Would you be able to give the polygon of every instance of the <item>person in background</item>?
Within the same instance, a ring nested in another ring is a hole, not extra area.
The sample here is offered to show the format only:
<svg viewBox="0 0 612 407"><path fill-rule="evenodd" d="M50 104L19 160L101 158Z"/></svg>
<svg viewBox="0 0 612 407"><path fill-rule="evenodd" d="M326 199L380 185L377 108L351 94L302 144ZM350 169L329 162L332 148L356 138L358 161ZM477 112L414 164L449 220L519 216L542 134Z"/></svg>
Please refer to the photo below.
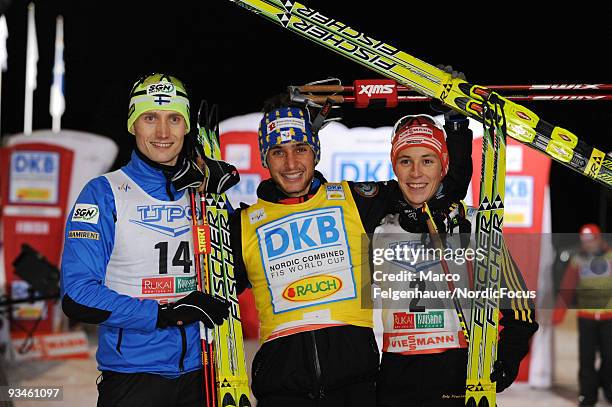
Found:
<svg viewBox="0 0 612 407"><path fill-rule="evenodd" d="M612 403L612 250L603 238L599 227L595 224L585 224L579 229L580 249L570 259L560 286L560 294L554 314L555 323L562 321L566 307L575 303L578 310L579 356L579 407L595 406L598 399L598 389L602 387L604 395L608 402ZM600 366L596 368L596 356L598 352L600 357Z"/></svg>

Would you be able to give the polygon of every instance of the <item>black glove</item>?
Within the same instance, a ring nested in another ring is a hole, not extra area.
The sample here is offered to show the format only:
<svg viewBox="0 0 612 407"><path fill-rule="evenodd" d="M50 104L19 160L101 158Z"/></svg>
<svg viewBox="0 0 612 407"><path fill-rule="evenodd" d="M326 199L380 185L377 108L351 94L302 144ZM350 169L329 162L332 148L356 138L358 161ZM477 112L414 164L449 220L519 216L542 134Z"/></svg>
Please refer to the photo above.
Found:
<svg viewBox="0 0 612 407"><path fill-rule="evenodd" d="M401 227L406 231L413 233L428 233L428 229L427 224L428 215L423 211L419 208L414 208L407 203L399 212L398 210L399 216L398 221Z"/></svg>
<svg viewBox="0 0 612 407"><path fill-rule="evenodd" d="M432 214L439 213L444 216L448 215L451 211L453 207L453 203L457 201L457 199L450 196L445 193L444 188L442 188L426 202Z"/></svg>
<svg viewBox="0 0 612 407"><path fill-rule="evenodd" d="M205 156L203 158L207 168L207 174L205 187L207 192L218 194L223 193L240 181L240 177L236 168L232 165L224 161L218 160L214 160Z"/></svg>
<svg viewBox="0 0 612 407"><path fill-rule="evenodd" d="M178 171L172 176L171 181L177 191L181 191L187 188L199 188L205 180L205 175L196 163L190 159L184 159Z"/></svg>
<svg viewBox="0 0 612 407"><path fill-rule="evenodd" d="M205 156L202 146L195 141L195 136L189 134L185 137L182 155L182 162L177 165L178 169L174 171L171 181L175 188L179 191L189 188L200 188L204 183L206 192L218 194L224 193L230 188L238 183L240 179L237 169L232 165L220 160L215 160ZM206 168L203 168L201 161L198 161L198 157L202 157Z"/></svg>
<svg viewBox="0 0 612 407"><path fill-rule="evenodd" d="M206 166L206 176L196 162L190 159L185 159L180 168L173 176L171 180L178 192L187 188L199 188L204 182L206 191L211 193L220 194L225 192L240 181L240 177L238 172L234 166L221 160L215 160L204 156L203 159Z"/></svg>
<svg viewBox="0 0 612 407"><path fill-rule="evenodd" d="M417 233L429 233L427 222L429 215L421 208L414 208L407 203L398 210L399 216L398 220L401 227L408 232ZM450 210L435 210L430 207L430 211L437 230L442 234L446 232L447 227L445 221Z"/></svg>
<svg viewBox="0 0 612 407"><path fill-rule="evenodd" d="M435 112L439 114L444 114L445 122L451 122L465 120L467 121L467 117L466 117L461 113L455 111L449 107L443 104L440 100L432 98L430 102L430 108ZM467 81L465 74L462 72L454 70L452 66L440 64L436 66L436 67L450 74L453 79L458 78Z"/></svg>
<svg viewBox="0 0 612 407"><path fill-rule="evenodd" d="M438 64L436 67L450 74L453 79L459 78L460 79L467 81L465 74L462 72L454 70L452 66L448 65Z"/></svg>
<svg viewBox="0 0 612 407"><path fill-rule="evenodd" d="M513 383L517 376L519 371L520 359L518 362L503 360L498 360L494 363L493 370L490 376L491 381L496 383L496 392L499 393L503 391L507 388Z"/></svg>
<svg viewBox="0 0 612 407"><path fill-rule="evenodd" d="M208 294L198 291L193 291L188 295L175 303L159 305L157 323L157 328L165 328L169 326L177 326L186 325L198 321L202 321L206 327L212 329L215 325L219 325L229 316L229 303L225 300L220 300Z"/></svg>
<svg viewBox="0 0 612 407"><path fill-rule="evenodd" d="M497 359L493 366L493 371L490 376L492 381L497 383L496 390L499 393L511 385L516 378L518 374L520 363L529 351L529 341L538 328L538 323L528 323L515 320L510 317L506 317L507 312L512 316L514 311L510 310L501 309L502 315L500 323L503 327L500 333L498 348Z"/></svg>

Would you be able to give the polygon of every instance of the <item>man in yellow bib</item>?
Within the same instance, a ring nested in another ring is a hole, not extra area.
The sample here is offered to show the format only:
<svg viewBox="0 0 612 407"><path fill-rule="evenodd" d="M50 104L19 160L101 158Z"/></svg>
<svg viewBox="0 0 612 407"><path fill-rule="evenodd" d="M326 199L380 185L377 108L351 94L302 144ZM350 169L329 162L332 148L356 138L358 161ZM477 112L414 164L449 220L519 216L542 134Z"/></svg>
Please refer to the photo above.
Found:
<svg viewBox="0 0 612 407"><path fill-rule="evenodd" d="M260 322L260 340L262 344L252 364L252 389L260 407L343 406L375 406L375 381L378 371L379 353L373 332L372 309L370 302L370 288L371 284L367 233L372 233L386 214L393 212L402 195L396 182L350 182L328 183L315 168L320 156L320 147L317 132L313 127L307 108L280 99L264 108L264 116L260 124L259 143L262 164L269 169L271 178L261 183L257 191L259 199L254 205L238 210L231 223L231 233L235 271L239 291L251 284ZM457 168L451 172L462 177L461 182L467 187L471 173L470 155L456 163L469 166L468 170ZM470 150L471 132L465 149ZM467 125L462 134L469 132Z"/></svg>

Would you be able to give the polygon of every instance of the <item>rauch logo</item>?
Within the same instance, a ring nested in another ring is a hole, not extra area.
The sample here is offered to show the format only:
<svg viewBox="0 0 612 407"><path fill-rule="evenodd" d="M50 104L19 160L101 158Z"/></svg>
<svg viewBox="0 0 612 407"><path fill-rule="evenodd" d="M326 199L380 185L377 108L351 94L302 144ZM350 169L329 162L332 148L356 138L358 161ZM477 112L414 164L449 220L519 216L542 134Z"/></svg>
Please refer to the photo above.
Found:
<svg viewBox="0 0 612 407"><path fill-rule="evenodd" d="M282 294L284 298L293 302L300 301L313 301L330 296L339 291L342 287L342 281L334 276L322 275L304 278L294 282L287 287Z"/></svg>

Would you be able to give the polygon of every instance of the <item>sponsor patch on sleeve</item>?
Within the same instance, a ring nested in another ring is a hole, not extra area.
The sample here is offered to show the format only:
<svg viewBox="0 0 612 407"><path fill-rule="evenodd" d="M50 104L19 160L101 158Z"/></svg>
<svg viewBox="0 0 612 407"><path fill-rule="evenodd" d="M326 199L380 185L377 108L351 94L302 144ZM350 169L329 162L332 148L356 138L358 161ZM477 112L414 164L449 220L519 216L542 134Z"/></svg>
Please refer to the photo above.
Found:
<svg viewBox="0 0 612 407"><path fill-rule="evenodd" d="M252 211L252 212L249 213L249 219L251 224L257 223L258 222L266 218L266 214L263 208Z"/></svg>
<svg viewBox="0 0 612 407"><path fill-rule="evenodd" d="M99 214L99 209L97 205L91 204L76 204L71 220L74 222L81 222L94 224L98 224Z"/></svg>
<svg viewBox="0 0 612 407"><path fill-rule="evenodd" d="M327 184L326 187L327 200L344 200L345 198L345 194L343 188L341 184Z"/></svg>
<svg viewBox="0 0 612 407"><path fill-rule="evenodd" d="M99 233L90 231L69 231L68 236L70 238L82 239L99 240Z"/></svg>
<svg viewBox="0 0 612 407"><path fill-rule="evenodd" d="M376 183L370 182L360 182L354 184L354 190L360 195L367 198L377 195L378 191L379 191L379 187Z"/></svg>

